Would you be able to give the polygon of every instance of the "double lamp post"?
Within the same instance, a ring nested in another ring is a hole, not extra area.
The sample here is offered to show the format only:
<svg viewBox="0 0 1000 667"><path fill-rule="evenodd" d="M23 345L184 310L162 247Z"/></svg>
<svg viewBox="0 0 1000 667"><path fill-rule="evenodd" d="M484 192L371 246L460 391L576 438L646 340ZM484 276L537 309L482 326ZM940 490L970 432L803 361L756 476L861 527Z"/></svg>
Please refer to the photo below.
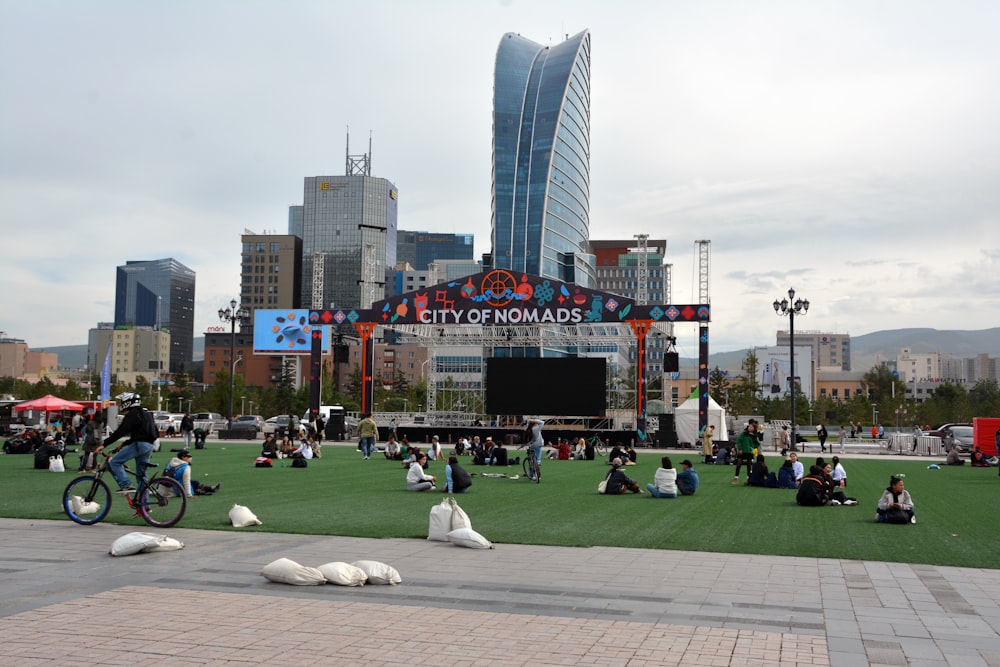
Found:
<svg viewBox="0 0 1000 667"><path fill-rule="evenodd" d="M797 437L795 411L796 392L794 346L794 323L796 315L805 315L809 307L809 300L795 299L795 290L790 288L788 292L788 297L773 302L774 312L779 316L788 316L789 320L790 384L790 403L791 407L790 424L790 446L792 451L797 450Z"/></svg>
<svg viewBox="0 0 1000 667"><path fill-rule="evenodd" d="M241 323L249 317L249 311L242 307L238 308L239 304L236 299L232 299L228 308L218 310L218 316L222 322L229 322L231 326L230 353L230 375L228 423L228 429L231 429L233 417L234 403L234 386L235 366L237 362L235 355L235 331L237 323Z"/></svg>

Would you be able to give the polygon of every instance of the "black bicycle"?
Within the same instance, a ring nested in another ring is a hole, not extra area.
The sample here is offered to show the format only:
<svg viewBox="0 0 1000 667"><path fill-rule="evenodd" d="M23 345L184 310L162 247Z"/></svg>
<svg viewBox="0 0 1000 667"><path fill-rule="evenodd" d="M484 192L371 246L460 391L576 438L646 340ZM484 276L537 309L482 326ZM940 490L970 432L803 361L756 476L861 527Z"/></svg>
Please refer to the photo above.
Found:
<svg viewBox="0 0 1000 667"><path fill-rule="evenodd" d="M608 452L608 448L606 444L597 434L593 436L585 439L585 442L593 446L597 455L603 458Z"/></svg>
<svg viewBox="0 0 1000 667"><path fill-rule="evenodd" d="M541 473L541 467L538 462L533 451L526 445L521 445L518 449L525 449L525 455L522 462L523 471L526 477L531 480L540 483Z"/></svg>
<svg viewBox="0 0 1000 667"><path fill-rule="evenodd" d="M137 516L153 527L171 527L181 520L186 510L186 494L180 483L174 478L162 475L151 480L144 474L137 474L125 465L123 470L136 479L136 490L124 497ZM93 525L105 519L111 508L113 493L102 477L109 468L109 455L104 454L105 460L94 473L78 477L70 482L63 493L62 504L67 516L76 523L83 525ZM148 463L146 468L159 467L154 463Z"/></svg>

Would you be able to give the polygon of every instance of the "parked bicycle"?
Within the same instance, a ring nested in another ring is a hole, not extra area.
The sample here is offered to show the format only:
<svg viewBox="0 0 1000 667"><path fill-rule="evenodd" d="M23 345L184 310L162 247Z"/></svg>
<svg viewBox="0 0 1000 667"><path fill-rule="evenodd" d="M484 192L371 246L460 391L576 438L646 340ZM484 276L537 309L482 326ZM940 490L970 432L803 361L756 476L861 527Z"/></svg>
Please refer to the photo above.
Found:
<svg viewBox="0 0 1000 667"><path fill-rule="evenodd" d="M540 484L541 472L541 468L533 452L525 443L518 447L519 450L526 450L522 462L523 471L526 477Z"/></svg>
<svg viewBox="0 0 1000 667"><path fill-rule="evenodd" d="M148 524L155 527L169 527L175 525L183 516L186 509L186 494L180 483L175 479L165 476L148 479L144 471L138 474L127 466L123 466L126 473L136 478L136 490L124 496L129 505L135 512L134 516L140 517ZM80 525L93 525L105 519L110 511L113 493L108 485L102 478L108 467L109 455L104 454L105 460L94 473L77 477L68 484L62 496L62 505L68 517ZM148 463L146 468L159 467L154 463Z"/></svg>
<svg viewBox="0 0 1000 667"><path fill-rule="evenodd" d="M602 457L606 456L609 451L607 445L598 435L595 435L585 439L586 443L593 446L597 455Z"/></svg>

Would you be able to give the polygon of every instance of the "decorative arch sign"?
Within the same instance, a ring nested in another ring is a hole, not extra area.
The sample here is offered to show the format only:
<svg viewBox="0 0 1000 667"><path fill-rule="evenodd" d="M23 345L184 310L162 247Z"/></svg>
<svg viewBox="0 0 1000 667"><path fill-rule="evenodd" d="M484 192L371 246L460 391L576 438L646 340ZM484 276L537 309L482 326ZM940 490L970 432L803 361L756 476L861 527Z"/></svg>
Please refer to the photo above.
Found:
<svg viewBox="0 0 1000 667"><path fill-rule="evenodd" d="M373 391L368 357L374 358L371 338L376 326L413 325L467 325L490 326L548 324L571 326L580 324L625 323L630 325L638 340L637 407L637 423L645 424L645 337L654 323L696 322L701 324L699 354L699 382L706 385L708 364L707 325L711 316L711 307L707 304L638 304L631 298L579 286L554 279L500 269L494 269L373 303L371 309L340 309L310 310L309 323L316 325L353 323L365 344L363 376L366 384L362 399L362 412L371 411Z"/></svg>

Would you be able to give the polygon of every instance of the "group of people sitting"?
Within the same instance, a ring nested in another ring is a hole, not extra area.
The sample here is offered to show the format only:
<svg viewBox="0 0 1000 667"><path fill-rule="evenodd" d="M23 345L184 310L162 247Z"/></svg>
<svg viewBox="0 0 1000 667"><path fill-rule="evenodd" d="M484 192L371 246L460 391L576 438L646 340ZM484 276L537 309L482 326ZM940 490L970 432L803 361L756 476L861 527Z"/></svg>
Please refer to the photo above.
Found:
<svg viewBox="0 0 1000 667"><path fill-rule="evenodd" d="M820 457L815 464L810 467L809 473L799 480L796 501L800 506L816 506L839 505L853 506L858 504L857 499L846 495L843 490L847 484L847 475L838 457L834 456L833 463L828 463Z"/></svg>
<svg viewBox="0 0 1000 667"><path fill-rule="evenodd" d="M654 482L646 485L646 489L654 498L675 498L679 495L693 495L698 489L699 479L691 461L686 459L680 463L683 469L679 472L675 469L669 456L664 456L661 460L661 466L654 474ZM610 463L611 467L599 489L604 488L601 492L607 495L621 495L627 492L642 494L643 490L635 480L629 477L623 469L626 464L620 457L614 457Z"/></svg>
<svg viewBox="0 0 1000 667"><path fill-rule="evenodd" d="M278 440L271 434L266 434L261 453L261 458L270 459L300 459L309 460L321 458L321 442L313 435L309 435L296 444L293 438L286 433Z"/></svg>

